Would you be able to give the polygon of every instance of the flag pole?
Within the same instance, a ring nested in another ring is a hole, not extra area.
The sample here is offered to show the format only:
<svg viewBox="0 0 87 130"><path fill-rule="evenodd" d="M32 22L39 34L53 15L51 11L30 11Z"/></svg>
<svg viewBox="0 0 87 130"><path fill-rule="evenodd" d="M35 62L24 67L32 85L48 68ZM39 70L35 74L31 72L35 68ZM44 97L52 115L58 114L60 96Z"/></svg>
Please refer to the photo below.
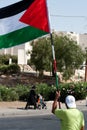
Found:
<svg viewBox="0 0 87 130"><path fill-rule="evenodd" d="M53 70L55 75L56 83L56 87L58 91L58 79L57 70L56 61L55 54L54 45L52 33L50 33L51 44L52 48L53 61L52 63L53 65Z"/></svg>
<svg viewBox="0 0 87 130"><path fill-rule="evenodd" d="M55 75L56 85L57 91L58 89L58 81L57 68L56 63L55 52L53 38L51 28L51 24L49 20L50 20L50 15L47 5L47 1L45 0L46 4L47 11L49 24L50 36L51 43L52 49L53 60L52 64L54 73Z"/></svg>
<svg viewBox="0 0 87 130"><path fill-rule="evenodd" d="M59 91L58 82L57 67L56 63L55 52L54 45L52 33L50 33L51 44L52 48L53 61L52 63L53 65L53 70L55 74L56 83L56 87L57 91ZM59 104L59 108L61 108L60 98L60 96L58 100Z"/></svg>

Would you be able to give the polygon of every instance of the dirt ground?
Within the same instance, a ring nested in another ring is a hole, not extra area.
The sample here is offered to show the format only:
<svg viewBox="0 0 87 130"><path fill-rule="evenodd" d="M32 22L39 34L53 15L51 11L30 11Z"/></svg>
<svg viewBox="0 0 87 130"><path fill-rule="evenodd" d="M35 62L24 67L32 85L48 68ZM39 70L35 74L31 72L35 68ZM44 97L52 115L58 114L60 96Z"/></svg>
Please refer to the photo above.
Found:
<svg viewBox="0 0 87 130"><path fill-rule="evenodd" d="M55 77L49 76L38 77L34 74L30 73L22 73L18 75L1 75L0 78L0 84L3 85L7 86L14 87L18 84L27 85L31 85L39 83L47 83L48 85L55 84Z"/></svg>
<svg viewBox="0 0 87 130"><path fill-rule="evenodd" d="M0 102L0 108L24 108L26 104L26 102L14 101L10 102Z"/></svg>

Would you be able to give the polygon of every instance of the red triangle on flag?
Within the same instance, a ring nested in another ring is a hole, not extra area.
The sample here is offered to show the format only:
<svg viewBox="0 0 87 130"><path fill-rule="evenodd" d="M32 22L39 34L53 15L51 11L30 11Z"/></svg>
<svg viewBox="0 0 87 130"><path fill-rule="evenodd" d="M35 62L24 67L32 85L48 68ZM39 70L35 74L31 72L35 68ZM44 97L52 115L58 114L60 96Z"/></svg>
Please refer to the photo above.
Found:
<svg viewBox="0 0 87 130"><path fill-rule="evenodd" d="M20 19L20 21L36 28L37 28L46 32L50 32L49 21L48 17L48 13L47 9L46 0L35 0L29 7Z"/></svg>

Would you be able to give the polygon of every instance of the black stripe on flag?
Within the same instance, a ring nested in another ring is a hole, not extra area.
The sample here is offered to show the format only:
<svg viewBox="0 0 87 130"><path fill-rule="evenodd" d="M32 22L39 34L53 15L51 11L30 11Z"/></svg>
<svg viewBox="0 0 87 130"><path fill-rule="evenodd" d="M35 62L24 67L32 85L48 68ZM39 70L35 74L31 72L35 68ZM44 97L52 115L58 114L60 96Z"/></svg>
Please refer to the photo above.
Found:
<svg viewBox="0 0 87 130"><path fill-rule="evenodd" d="M0 19L12 16L17 14L27 9L35 0L23 0L21 1L8 6L1 8L0 9Z"/></svg>

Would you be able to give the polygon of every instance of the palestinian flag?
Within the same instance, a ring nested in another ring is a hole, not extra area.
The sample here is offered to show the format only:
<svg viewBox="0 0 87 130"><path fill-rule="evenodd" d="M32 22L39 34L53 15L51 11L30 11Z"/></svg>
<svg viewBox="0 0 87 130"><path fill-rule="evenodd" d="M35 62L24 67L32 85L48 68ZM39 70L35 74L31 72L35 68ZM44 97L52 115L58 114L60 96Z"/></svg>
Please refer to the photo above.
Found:
<svg viewBox="0 0 87 130"><path fill-rule="evenodd" d="M0 8L0 48L6 48L14 46L25 43L25 42L30 41L37 38L38 37L40 37L49 33L49 27L47 14L46 1L44 0L20 0L19 2L12 4L2 8ZM26 24L25 24L26 22L21 22L23 17L24 20L27 17L27 18L28 23ZM31 17L26 15L25 17L25 15L27 11L28 8L28 12ZM30 20L30 24L29 25L29 20ZM37 13L32 13L35 12ZM39 14L40 11L40 16ZM41 14L42 11L42 16ZM30 7L30 11L29 9ZM43 21L42 19L43 17ZM20 22L19 20L20 18ZM9 0L8 1L9 3ZM31 15L32 14L34 15Z"/></svg>

